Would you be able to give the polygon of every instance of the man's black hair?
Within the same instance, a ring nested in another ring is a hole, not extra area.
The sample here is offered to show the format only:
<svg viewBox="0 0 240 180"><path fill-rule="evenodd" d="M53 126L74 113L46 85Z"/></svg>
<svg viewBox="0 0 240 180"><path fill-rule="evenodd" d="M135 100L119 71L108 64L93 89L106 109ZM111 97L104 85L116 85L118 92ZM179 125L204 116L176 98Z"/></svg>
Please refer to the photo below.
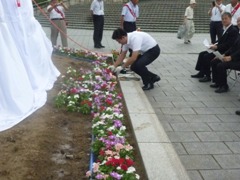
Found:
<svg viewBox="0 0 240 180"><path fill-rule="evenodd" d="M112 38L113 40L120 39L124 36L127 36L127 32L121 28L117 28L116 31L115 29L112 35Z"/></svg>
<svg viewBox="0 0 240 180"><path fill-rule="evenodd" d="M232 17L231 13L227 12L224 12L222 15L222 17L227 16L231 19Z"/></svg>

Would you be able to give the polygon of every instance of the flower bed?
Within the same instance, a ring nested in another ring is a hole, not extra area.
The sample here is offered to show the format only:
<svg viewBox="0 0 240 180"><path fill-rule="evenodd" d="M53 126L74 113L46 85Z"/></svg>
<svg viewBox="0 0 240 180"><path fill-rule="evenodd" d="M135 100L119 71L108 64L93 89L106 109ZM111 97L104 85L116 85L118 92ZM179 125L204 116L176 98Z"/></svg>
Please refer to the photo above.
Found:
<svg viewBox="0 0 240 180"><path fill-rule="evenodd" d="M70 67L67 72L66 76L63 79L62 89L56 98L56 103L57 107L66 107L68 111L79 112L86 114L92 113L93 119L92 131L94 136L94 140L92 146L92 151L95 156L92 166L86 175L94 179L119 180L121 179L126 180L135 180L140 178L136 172L134 166L134 154L133 147L126 141L126 128L124 125L125 118L122 112L123 106L122 102L123 100L122 94L116 91L117 79L108 68L108 64L106 62L106 57L97 56L93 62L94 67L92 71L87 71L82 69L76 70Z"/></svg>

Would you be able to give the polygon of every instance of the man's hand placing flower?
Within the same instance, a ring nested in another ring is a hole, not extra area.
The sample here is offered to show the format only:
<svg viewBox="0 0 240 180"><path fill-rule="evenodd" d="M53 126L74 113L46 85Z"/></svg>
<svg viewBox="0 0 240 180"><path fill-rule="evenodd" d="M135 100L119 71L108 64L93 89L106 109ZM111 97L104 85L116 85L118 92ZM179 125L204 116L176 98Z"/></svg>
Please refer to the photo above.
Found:
<svg viewBox="0 0 240 180"><path fill-rule="evenodd" d="M123 67L121 66L117 66L119 67L115 68L114 72L118 75L123 69Z"/></svg>
<svg viewBox="0 0 240 180"><path fill-rule="evenodd" d="M109 67L108 65L108 69L110 69L113 73L115 69L116 69L114 65L110 65Z"/></svg>

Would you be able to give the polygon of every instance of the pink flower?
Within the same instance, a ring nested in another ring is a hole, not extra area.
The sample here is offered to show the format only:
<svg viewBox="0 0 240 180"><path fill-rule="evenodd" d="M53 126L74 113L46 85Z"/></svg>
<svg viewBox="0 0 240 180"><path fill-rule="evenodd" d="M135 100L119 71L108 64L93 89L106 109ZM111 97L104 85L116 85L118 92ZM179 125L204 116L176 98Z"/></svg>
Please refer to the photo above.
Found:
<svg viewBox="0 0 240 180"><path fill-rule="evenodd" d="M90 177L91 175L91 171L87 171L86 174L87 177Z"/></svg>
<svg viewBox="0 0 240 180"><path fill-rule="evenodd" d="M93 163L93 170L94 174L96 172L98 172L99 167L99 163Z"/></svg>
<svg viewBox="0 0 240 180"><path fill-rule="evenodd" d="M133 147L128 144L128 145L125 146L125 149L128 151L133 149Z"/></svg>
<svg viewBox="0 0 240 180"><path fill-rule="evenodd" d="M116 151L119 152L120 150L124 148L125 147L121 144L119 143L118 142L115 146Z"/></svg>
<svg viewBox="0 0 240 180"><path fill-rule="evenodd" d="M104 154L111 156L113 156L113 151L109 150L108 150L104 152L106 153Z"/></svg>

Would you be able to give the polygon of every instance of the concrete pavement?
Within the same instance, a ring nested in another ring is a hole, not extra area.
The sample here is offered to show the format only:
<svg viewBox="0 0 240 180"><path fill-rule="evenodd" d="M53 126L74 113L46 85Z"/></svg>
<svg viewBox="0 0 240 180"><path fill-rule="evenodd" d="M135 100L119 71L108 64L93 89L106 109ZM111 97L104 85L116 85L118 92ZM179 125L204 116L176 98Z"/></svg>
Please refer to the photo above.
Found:
<svg viewBox="0 0 240 180"><path fill-rule="evenodd" d="M235 115L235 111L240 109L239 92L240 84L236 84L228 93L219 94L215 93L213 89L209 87L210 83L201 83L196 80L189 77L197 72L194 70L199 51L206 50L202 43L205 38L209 39L209 34L195 34L191 44L183 44L183 40L176 39L176 34L168 33L150 33L158 42L161 49L161 53L158 59L153 62L149 67L152 71L160 75L161 79L152 91L140 92L141 82L133 82L142 96L146 97L154 111L152 112L150 107L150 115L154 114L154 118L147 118L143 119L151 124L151 119L156 119L154 123L158 122L159 127L163 127L164 132L159 132L159 136L165 138L152 143L152 147L156 147L153 153L157 153L162 150L155 143L167 144L174 147L174 152L165 148L164 153L170 152L170 157L174 157L181 170L178 174L182 174L181 163L184 166L190 179L197 180L211 180L215 179L230 180L240 179L240 117ZM98 50L93 48L92 31L86 30L78 30L68 29L68 35L87 49L94 50ZM120 45L111 39L112 31L104 31L104 37L102 43L106 48L100 50L103 52L109 52L113 49L119 49ZM178 177L174 175L172 179L187 179L187 176L183 175ZM69 47L82 48L77 45L69 41ZM50 28L43 28L49 37L50 32ZM170 162L171 169L170 173L173 173L172 169L177 168ZM151 176L153 180L160 180L155 176ZM177 151L177 158L173 153ZM140 146L143 150L148 148ZM229 85L234 82L229 80ZM165 165L170 166L167 162Z"/></svg>

